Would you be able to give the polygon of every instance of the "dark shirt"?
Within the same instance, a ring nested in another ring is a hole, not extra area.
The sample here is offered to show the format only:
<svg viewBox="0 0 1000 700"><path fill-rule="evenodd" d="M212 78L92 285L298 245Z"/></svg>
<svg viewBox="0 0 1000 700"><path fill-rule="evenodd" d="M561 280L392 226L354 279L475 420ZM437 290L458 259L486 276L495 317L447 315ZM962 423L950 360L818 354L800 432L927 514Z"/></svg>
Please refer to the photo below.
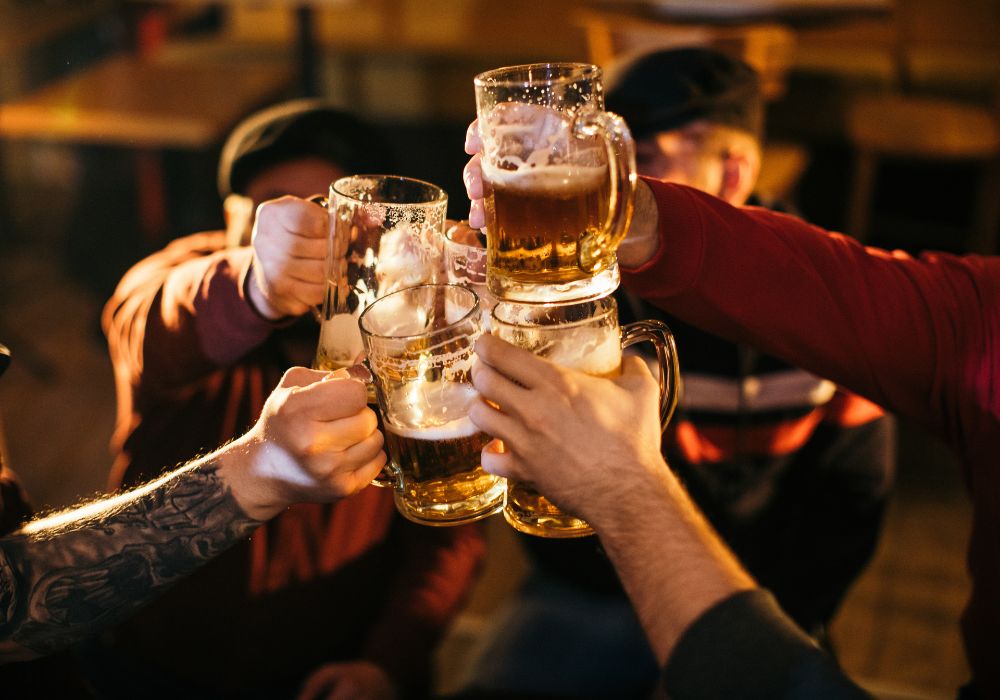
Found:
<svg viewBox="0 0 1000 700"><path fill-rule="evenodd" d="M713 607L692 624L679 641L664 670L663 686L671 700L694 698L701 700L721 699L850 700L871 697L853 683L782 612L769 592L758 589L736 594Z"/></svg>

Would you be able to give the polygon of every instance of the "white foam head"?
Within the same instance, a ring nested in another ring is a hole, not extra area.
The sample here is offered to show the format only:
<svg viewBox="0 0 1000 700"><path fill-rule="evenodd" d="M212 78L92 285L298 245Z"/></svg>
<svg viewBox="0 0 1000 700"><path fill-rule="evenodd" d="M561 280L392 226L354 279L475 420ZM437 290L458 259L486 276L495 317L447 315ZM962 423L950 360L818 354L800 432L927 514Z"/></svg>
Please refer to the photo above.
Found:
<svg viewBox="0 0 1000 700"><path fill-rule="evenodd" d="M479 428L468 418L468 409L472 402L478 400L478 392L470 384L444 381L431 383L419 381L409 383L395 391L390 399L390 414L396 421L387 421L387 428L399 435L416 439L433 440L454 439L469 436L479 432ZM405 427L397 425L401 417L409 424Z"/></svg>
<svg viewBox="0 0 1000 700"><path fill-rule="evenodd" d="M474 435L481 431L467 416L440 425L417 427L402 427L386 422L386 429L399 436L413 439L438 441L456 439Z"/></svg>
<svg viewBox="0 0 1000 700"><path fill-rule="evenodd" d="M550 165L536 165L522 164L515 170L506 170L495 167L484 160L482 164L484 179L496 186L511 189L554 194L569 192L588 191L600 188L607 179L607 166Z"/></svg>
<svg viewBox="0 0 1000 700"><path fill-rule="evenodd" d="M554 363L593 375L605 375L614 371L620 366L622 354L620 340L617 334L604 329L590 328L579 328L569 331L545 351L544 356Z"/></svg>
<svg viewBox="0 0 1000 700"><path fill-rule="evenodd" d="M329 361L338 366L347 366L354 363L359 354L363 351L363 342L357 319L353 314L337 314L325 320L321 325L319 346L321 354Z"/></svg>

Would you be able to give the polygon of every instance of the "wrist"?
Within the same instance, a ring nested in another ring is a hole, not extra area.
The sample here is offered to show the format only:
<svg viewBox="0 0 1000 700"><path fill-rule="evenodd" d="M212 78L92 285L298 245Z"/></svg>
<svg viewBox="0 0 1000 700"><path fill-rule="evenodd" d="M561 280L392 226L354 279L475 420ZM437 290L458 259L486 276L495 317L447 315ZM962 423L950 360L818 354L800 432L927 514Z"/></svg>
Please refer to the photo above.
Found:
<svg viewBox="0 0 1000 700"><path fill-rule="evenodd" d="M226 482L238 504L247 516L260 521L265 521L275 516L291 504L280 481L274 478L272 474L276 468L273 464L276 460L291 460L290 456L278 447L258 438L251 432L225 446L217 455L220 463L219 475Z"/></svg>
<svg viewBox="0 0 1000 700"><path fill-rule="evenodd" d="M676 507L675 502L670 498L668 482L677 480L660 455L637 455L629 467L619 472L628 475L615 479L613 485L603 491L599 500L581 516L603 537L616 537L620 533L626 536L636 531L638 514L651 514L664 515Z"/></svg>
<svg viewBox="0 0 1000 700"><path fill-rule="evenodd" d="M252 263L246 276L245 287L245 296L250 309L260 318L270 323L275 323L284 319L286 315L272 304L262 290L258 278L257 267Z"/></svg>
<svg viewBox="0 0 1000 700"><path fill-rule="evenodd" d="M634 210L629 231L617 250L617 258L622 267L632 269L641 267L655 257L659 247L659 231L658 210L656 200L648 184L639 178L636 187Z"/></svg>

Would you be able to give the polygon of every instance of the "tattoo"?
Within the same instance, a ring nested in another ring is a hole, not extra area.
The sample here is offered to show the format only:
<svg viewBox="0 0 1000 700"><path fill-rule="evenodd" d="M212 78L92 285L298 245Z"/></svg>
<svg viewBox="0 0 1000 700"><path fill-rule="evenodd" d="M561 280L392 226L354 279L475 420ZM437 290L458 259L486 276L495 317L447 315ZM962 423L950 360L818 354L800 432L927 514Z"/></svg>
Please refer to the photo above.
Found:
<svg viewBox="0 0 1000 700"><path fill-rule="evenodd" d="M261 524L243 513L227 485L217 474L219 465L211 460L177 470L153 483L127 493L30 524L14 535L0 539L0 661L57 651L124 618L172 584L240 540Z"/></svg>

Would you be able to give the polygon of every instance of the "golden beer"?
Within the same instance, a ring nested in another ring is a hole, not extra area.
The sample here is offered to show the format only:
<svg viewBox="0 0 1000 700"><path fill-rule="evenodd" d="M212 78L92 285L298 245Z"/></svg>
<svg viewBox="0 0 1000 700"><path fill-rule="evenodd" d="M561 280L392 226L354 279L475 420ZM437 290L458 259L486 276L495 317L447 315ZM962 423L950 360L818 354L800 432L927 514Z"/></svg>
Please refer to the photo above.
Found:
<svg viewBox="0 0 1000 700"><path fill-rule="evenodd" d="M445 425L425 428L402 428L388 425L385 434L387 450L393 465L402 475L403 491L402 498L408 512L418 515L421 522L435 519L439 515L445 520L454 510L450 504L468 502L490 493L497 479L479 467L481 451L491 438L476 428L467 417ZM491 499L487 495L484 504Z"/></svg>
<svg viewBox="0 0 1000 700"><path fill-rule="evenodd" d="M501 302L492 311L492 331L502 339L557 364L595 377L613 378L621 374L622 351L639 342L650 341L656 349L659 372L661 426L666 426L677 403L679 370L673 338L665 324L655 321L639 321L619 327L616 303L612 296L578 304L536 305ZM543 537L558 538L576 537L593 534L587 522L560 510L530 484L508 480L507 502L504 509L505 518L511 526L522 532Z"/></svg>
<svg viewBox="0 0 1000 700"><path fill-rule="evenodd" d="M365 310L359 322L383 421L389 462L386 469L394 478L394 498L398 512L417 523L437 526L456 525L482 519L502 509L506 490L505 479L486 473L481 467L481 449L489 440L469 418L469 409L481 399L471 383L475 341L482 334L482 316L477 295L469 289L456 285L433 284L408 288L381 297Z"/></svg>
<svg viewBox="0 0 1000 700"><path fill-rule="evenodd" d="M470 402L477 400L478 395L469 384L445 381L428 382L420 381L403 386L387 400L385 426L385 446L391 463L389 467L400 486L396 499L400 512L407 518L426 524L453 524L467 516L473 520L490 508L504 492L503 480L487 473L481 467L481 450L492 438L479 430L466 414ZM436 407L433 416L423 416L414 409L423 403ZM449 421L446 416L458 416Z"/></svg>
<svg viewBox="0 0 1000 700"><path fill-rule="evenodd" d="M529 484L508 479L507 502L504 513L506 519L517 530L530 534L552 538L580 537L592 534L593 530L584 520L561 510ZM572 336L581 344L552 344L545 351L535 352L558 364L578 370L592 376L610 378L620 376L622 355L617 325L610 327L577 329Z"/></svg>
<svg viewBox="0 0 1000 700"><path fill-rule="evenodd" d="M481 160L489 254L487 287L498 300L526 303L562 303L601 298L613 292L620 280L615 252L629 227L633 208L636 177L633 140L622 118L604 111L602 72L596 65L576 63L542 63L500 68L475 76L478 131L483 143Z"/></svg>
<svg viewBox="0 0 1000 700"><path fill-rule="evenodd" d="M581 269L578 257L579 242L583 237L596 235L604 227L609 207L610 188L606 167L575 168L551 166L523 171L503 171L484 164L484 177L487 182L485 201L490 266L494 272L490 288L493 293L503 293L503 279L521 283L562 285L591 278L593 273ZM614 251L608 251L609 264L613 264Z"/></svg>

